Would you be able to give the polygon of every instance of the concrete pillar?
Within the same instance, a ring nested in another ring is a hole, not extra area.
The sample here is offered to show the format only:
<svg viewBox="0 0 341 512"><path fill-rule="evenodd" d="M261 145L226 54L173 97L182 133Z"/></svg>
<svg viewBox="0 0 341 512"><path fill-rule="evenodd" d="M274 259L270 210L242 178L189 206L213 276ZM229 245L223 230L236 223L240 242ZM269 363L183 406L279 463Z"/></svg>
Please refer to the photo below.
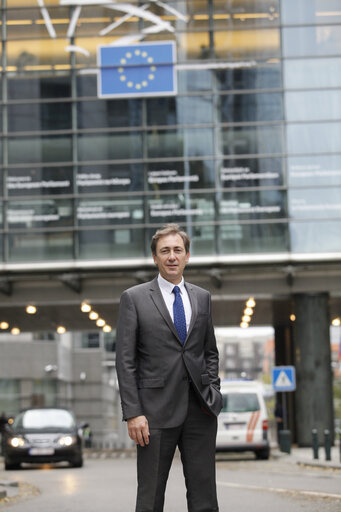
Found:
<svg viewBox="0 0 341 512"><path fill-rule="evenodd" d="M324 429L328 429L333 440L334 428L332 386L331 355L329 328L329 319L328 296L327 292L318 294L300 294L294 295L294 300L296 320L294 326L295 361L297 382L296 401L297 441L300 446L312 446L312 429L317 428L319 437L319 441L322 445Z"/></svg>

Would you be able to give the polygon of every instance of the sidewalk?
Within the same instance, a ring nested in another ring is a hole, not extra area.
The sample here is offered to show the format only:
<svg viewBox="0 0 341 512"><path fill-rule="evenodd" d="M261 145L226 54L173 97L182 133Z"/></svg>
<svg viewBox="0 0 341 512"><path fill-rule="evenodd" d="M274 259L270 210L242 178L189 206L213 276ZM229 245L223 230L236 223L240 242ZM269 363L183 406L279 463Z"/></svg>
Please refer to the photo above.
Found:
<svg viewBox="0 0 341 512"><path fill-rule="evenodd" d="M271 455L275 458L282 458L299 465L314 467L328 468L330 469L341 470L340 449L338 445L331 448L331 461L327 461L326 458L324 447L320 447L318 452L319 458L314 460L313 455L313 449L308 447L309 448L300 448L296 446L292 446L290 454L280 451L278 447L273 447L271 451Z"/></svg>

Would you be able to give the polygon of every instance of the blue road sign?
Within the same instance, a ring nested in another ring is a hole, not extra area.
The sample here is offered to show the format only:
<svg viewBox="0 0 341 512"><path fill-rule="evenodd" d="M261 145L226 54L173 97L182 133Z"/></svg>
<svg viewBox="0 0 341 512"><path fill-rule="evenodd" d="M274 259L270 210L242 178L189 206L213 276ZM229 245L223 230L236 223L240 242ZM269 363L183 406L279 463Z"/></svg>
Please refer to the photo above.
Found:
<svg viewBox="0 0 341 512"><path fill-rule="evenodd" d="M273 367L272 372L272 379L273 387L275 391L293 391L296 389L296 385L295 366L276 366L278 367Z"/></svg>
<svg viewBox="0 0 341 512"><path fill-rule="evenodd" d="M103 98L110 97L130 97L175 95L177 91L177 84L175 66L175 43L171 41L165 41L119 46L104 45L98 47L98 96Z"/></svg>

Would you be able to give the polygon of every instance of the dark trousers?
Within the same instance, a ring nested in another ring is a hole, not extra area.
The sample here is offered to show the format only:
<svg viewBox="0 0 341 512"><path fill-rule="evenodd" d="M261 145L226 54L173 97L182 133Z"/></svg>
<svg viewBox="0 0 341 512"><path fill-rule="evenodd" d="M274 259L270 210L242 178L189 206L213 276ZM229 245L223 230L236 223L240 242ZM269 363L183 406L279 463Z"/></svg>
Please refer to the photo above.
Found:
<svg viewBox="0 0 341 512"><path fill-rule="evenodd" d="M188 512L218 512L215 475L215 449L217 426L217 419L203 410L190 386L188 411L185 422L179 427L168 429L150 429L150 445L143 447L137 446L137 465L138 483L136 512L163 512L166 485L175 450L178 445L180 451L187 493Z"/></svg>

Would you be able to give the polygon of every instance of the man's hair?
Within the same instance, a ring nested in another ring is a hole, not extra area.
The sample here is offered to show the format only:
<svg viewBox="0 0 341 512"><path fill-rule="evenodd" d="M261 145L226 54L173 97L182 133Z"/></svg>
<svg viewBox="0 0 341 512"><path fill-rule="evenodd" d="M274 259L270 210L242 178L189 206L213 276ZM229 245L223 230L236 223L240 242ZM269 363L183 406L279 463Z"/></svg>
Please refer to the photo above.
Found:
<svg viewBox="0 0 341 512"><path fill-rule="evenodd" d="M175 223L169 223L162 226L162 228L157 230L153 236L151 242L151 248L152 254L156 254L156 249L158 240L162 237L172 234L178 234L182 238L184 245L186 253L188 253L190 248L190 239L187 233L181 229L179 225Z"/></svg>

